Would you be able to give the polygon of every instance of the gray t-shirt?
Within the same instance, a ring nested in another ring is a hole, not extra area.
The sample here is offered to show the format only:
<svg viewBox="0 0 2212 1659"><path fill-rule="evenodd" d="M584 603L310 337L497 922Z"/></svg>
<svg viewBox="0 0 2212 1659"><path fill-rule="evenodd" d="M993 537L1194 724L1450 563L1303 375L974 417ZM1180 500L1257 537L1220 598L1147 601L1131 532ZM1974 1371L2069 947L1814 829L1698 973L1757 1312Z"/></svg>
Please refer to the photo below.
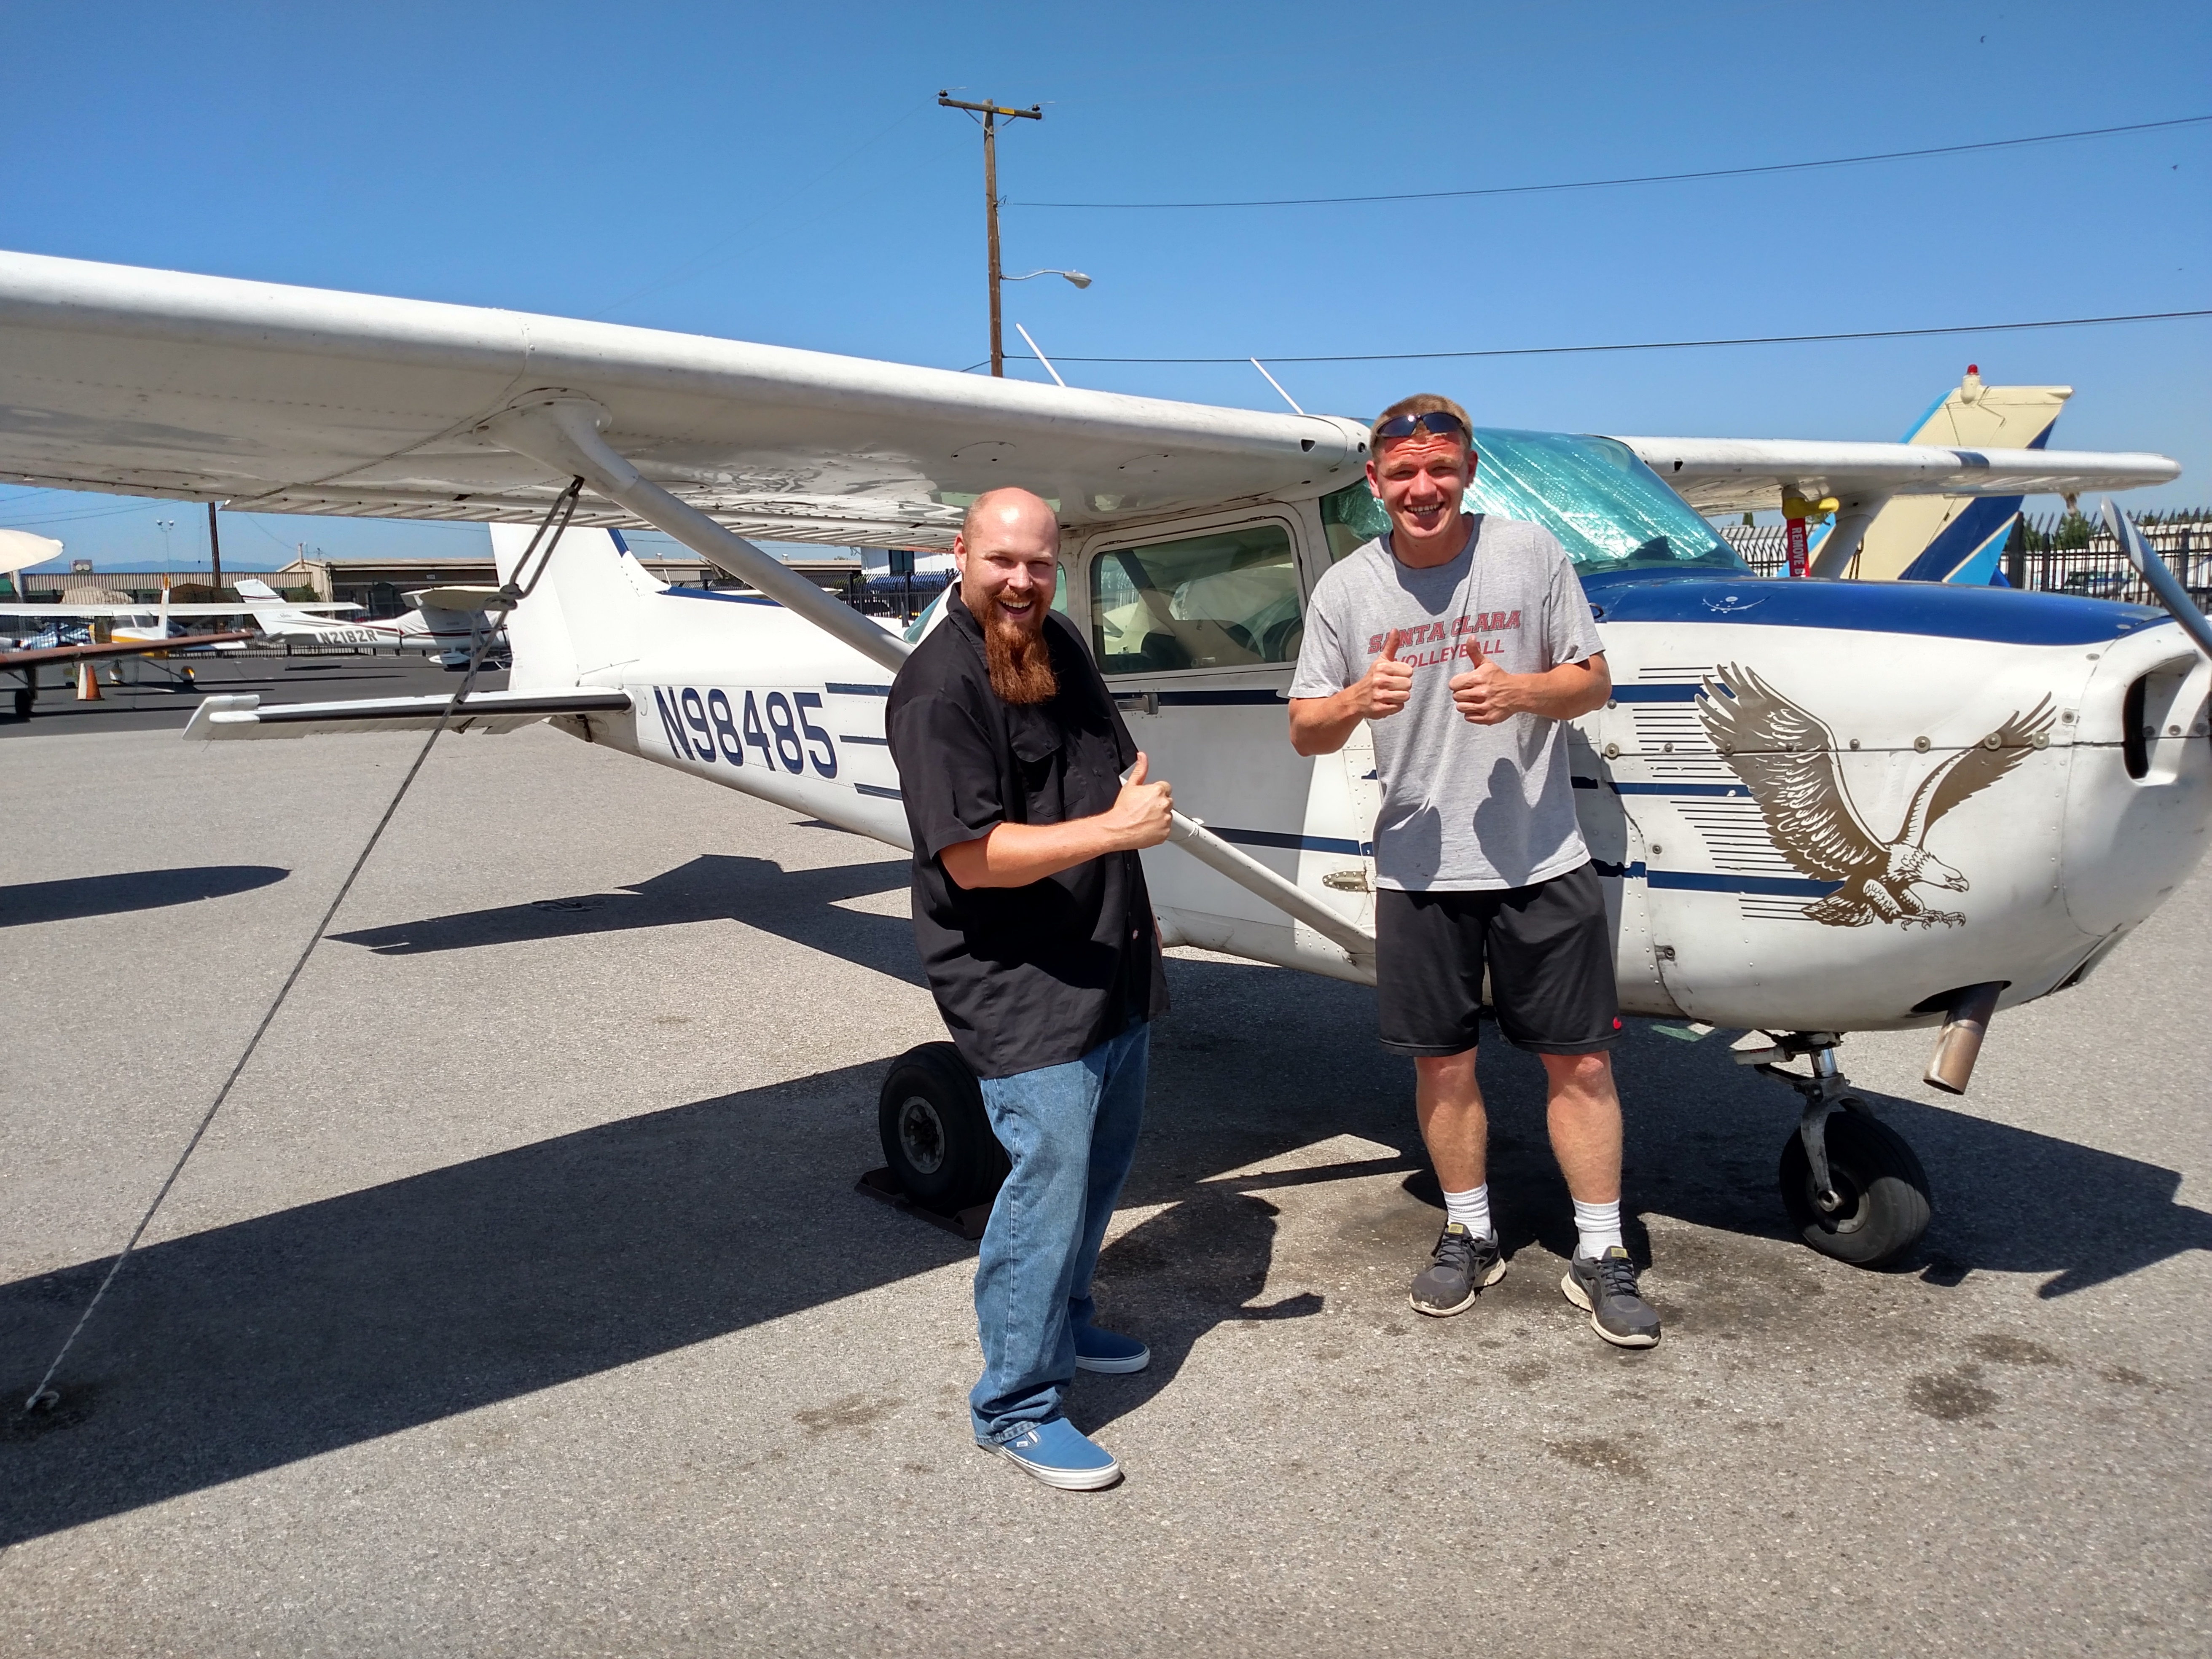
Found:
<svg viewBox="0 0 2212 1659"><path fill-rule="evenodd" d="M1484 654L1508 673L1529 674L1592 657L1604 648L1572 564L1557 539L1543 526L1477 514L1468 550L1448 564L1419 570L1401 565L1389 551L1388 535L1356 549L1322 576L1310 604L1291 698L1328 696L1362 677L1395 628L1407 635L1398 657L1416 670L1407 706L1370 725L1383 799L1374 834L1378 884L1407 890L1510 889L1547 880L1579 867L1589 857L1577 825L1562 723L1523 714L1487 727L1466 721L1454 706L1448 682Z"/></svg>

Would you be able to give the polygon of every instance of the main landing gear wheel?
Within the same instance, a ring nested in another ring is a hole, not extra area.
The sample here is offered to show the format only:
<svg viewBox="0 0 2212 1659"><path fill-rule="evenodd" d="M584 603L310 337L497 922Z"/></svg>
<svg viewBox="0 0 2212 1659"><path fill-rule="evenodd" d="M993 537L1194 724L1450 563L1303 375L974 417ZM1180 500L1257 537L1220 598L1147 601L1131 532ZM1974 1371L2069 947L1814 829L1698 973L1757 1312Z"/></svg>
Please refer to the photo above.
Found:
<svg viewBox="0 0 2212 1659"><path fill-rule="evenodd" d="M1010 1168L1006 1155L990 1128L978 1083L951 1042L939 1042L913 1048L893 1062L879 1097L879 1133L887 1164L906 1196L922 1207L948 1215L992 1200Z"/></svg>
<svg viewBox="0 0 2212 1659"><path fill-rule="evenodd" d="M1782 1151L1779 1172L1780 1192L1790 1218L1806 1243L1819 1253L1861 1267L1877 1268L1896 1262L1917 1243L1929 1224L1933 1210L1927 1178L1915 1153L1902 1137L1859 1109L1831 1111L1822 1126L1832 1194L1825 1206L1802 1134L1793 1132Z"/></svg>
<svg viewBox="0 0 2212 1659"><path fill-rule="evenodd" d="M18 688L14 694L14 718L19 721L27 720L32 717L33 695L27 688Z"/></svg>

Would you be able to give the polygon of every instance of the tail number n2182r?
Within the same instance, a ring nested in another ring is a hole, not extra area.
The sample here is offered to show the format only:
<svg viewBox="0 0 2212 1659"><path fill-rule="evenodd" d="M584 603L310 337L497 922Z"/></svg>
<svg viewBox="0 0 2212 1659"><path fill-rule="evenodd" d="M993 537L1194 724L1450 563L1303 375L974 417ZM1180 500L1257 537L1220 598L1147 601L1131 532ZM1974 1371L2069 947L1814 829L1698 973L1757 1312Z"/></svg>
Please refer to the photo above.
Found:
<svg viewBox="0 0 2212 1659"><path fill-rule="evenodd" d="M746 747L758 750L762 765L801 774L809 763L825 779L837 775L838 763L833 738L807 715L823 706L820 693L770 691L763 699L750 690L744 692L741 715L735 711L730 696L719 687L702 692L688 687L654 689L654 702L672 752L711 763L719 759L740 769L747 763Z"/></svg>

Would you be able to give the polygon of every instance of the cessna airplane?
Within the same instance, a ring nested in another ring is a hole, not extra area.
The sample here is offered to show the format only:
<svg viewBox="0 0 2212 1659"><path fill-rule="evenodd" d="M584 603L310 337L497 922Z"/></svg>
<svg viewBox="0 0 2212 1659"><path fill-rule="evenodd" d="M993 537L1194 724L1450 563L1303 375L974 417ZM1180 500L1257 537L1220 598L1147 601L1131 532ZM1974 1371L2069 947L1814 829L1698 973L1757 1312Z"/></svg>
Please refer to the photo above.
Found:
<svg viewBox="0 0 2212 1659"><path fill-rule="evenodd" d="M303 605L286 599L256 578L239 580L235 588L264 637L275 642L342 646L366 646L421 651L436 656L449 668L465 668L485 628L483 611L499 599L496 588L459 586L422 590L406 595L414 609L392 620L336 620L315 612L352 606ZM494 624L490 651L503 654L507 643Z"/></svg>
<svg viewBox="0 0 2212 1659"><path fill-rule="evenodd" d="M514 654L509 690L470 695L453 723L496 732L538 721L902 847L908 840L882 722L891 675L943 601L900 637L835 600L743 538L941 549L976 492L1018 481L1054 501L1064 524L1060 605L1089 641L1136 737L1182 803L1171 843L1145 855L1164 939L1363 982L1372 978L1372 746L1305 760L1286 741L1285 698L1312 583L1382 522L1361 477L1369 434L1356 420L1196 406L599 324L23 256L0 257L0 465L13 477L278 511L490 520ZM1887 496L2071 493L2167 481L2179 470L2165 457L1878 444L1639 439L1492 430L1479 433L1474 506L1550 526L1573 556L1597 616L1618 690L1572 732L1577 799L1607 896L1626 1010L1747 1031L1737 1058L1770 1068L1805 1098L1782 1165L1784 1200L1812 1247L1871 1267L1909 1251L1928 1221L1926 1182L1911 1150L1852 1094L1835 1057L1847 1031L1942 1025L1931 1079L1961 1091L1992 1012L2081 982L2197 863L2212 817L2211 658L2155 610L1943 584L1757 580L1684 498L1776 507L1785 493L1853 502L1843 518ZM894 1065L880 1115L887 1155L911 1196L947 1211L988 1199L997 1164L973 1083L921 1062ZM249 696L207 698L187 735L220 739L432 726L447 697L265 706ZM756 591L665 587L604 531L641 523L665 532ZM1439 629L1416 659L1440 668L1471 642Z"/></svg>

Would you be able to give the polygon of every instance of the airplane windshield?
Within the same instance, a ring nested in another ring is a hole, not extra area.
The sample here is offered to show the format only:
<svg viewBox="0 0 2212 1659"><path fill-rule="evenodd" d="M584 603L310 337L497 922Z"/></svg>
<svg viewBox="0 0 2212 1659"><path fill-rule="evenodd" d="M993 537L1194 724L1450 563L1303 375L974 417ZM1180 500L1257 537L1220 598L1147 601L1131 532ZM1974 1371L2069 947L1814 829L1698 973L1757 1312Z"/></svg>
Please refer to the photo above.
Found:
<svg viewBox="0 0 2212 1659"><path fill-rule="evenodd" d="M1466 502L1468 509L1542 525L1559 538L1581 576L1640 570L1707 569L1747 576L1749 569L1720 535L1620 442L1602 437L1478 428L1475 436L1479 465ZM1322 504L1334 558L1389 529L1387 517L1363 481L1326 497Z"/></svg>

